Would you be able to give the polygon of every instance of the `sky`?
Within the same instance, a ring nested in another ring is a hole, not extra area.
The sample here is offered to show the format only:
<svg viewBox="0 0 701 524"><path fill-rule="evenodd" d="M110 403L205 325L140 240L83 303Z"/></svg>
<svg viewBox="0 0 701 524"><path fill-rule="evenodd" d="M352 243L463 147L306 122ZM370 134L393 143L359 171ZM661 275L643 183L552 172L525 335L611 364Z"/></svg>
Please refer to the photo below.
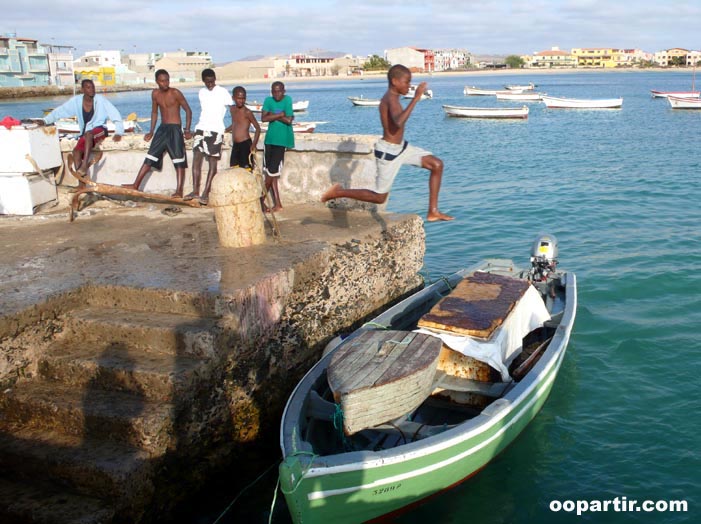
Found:
<svg viewBox="0 0 701 524"><path fill-rule="evenodd" d="M637 48L649 52L675 47L696 50L701 49L699 25L701 18L701 0L653 0L534 0L517 2L497 0L346 0L337 1L295 0L282 1L192 0L149 1L145 0L100 0L93 2L70 0L0 0L3 15L0 19L0 34L15 34L19 37L38 39L42 43L74 46L76 58L88 50L122 50L129 53L173 51L179 49L210 52L216 65L256 55L283 55L320 49L359 55L382 54L387 49L406 46L425 48L463 48L476 55L530 54L557 46L564 50L579 47Z"/></svg>

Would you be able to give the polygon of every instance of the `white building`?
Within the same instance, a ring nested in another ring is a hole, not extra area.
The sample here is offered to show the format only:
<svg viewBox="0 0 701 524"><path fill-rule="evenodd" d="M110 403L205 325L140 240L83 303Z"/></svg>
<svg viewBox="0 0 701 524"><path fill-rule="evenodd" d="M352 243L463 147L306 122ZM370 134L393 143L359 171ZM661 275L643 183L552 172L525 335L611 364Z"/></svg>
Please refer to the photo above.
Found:
<svg viewBox="0 0 701 524"><path fill-rule="evenodd" d="M421 71L425 71L425 56L423 52L411 47L401 47L387 50L384 53L384 57L391 65L401 64L410 69Z"/></svg>
<svg viewBox="0 0 701 524"><path fill-rule="evenodd" d="M469 52L464 49L439 49L434 51L434 57L435 71L442 71L466 69L471 65L471 57Z"/></svg>

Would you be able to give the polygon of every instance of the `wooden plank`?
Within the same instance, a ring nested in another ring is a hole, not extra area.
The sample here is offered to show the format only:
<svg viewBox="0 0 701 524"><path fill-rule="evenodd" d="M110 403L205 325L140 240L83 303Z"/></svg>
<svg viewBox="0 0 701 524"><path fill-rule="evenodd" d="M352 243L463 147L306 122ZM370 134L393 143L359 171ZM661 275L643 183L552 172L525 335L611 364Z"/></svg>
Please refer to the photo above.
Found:
<svg viewBox="0 0 701 524"><path fill-rule="evenodd" d="M459 283L450 295L442 299L426 314L418 322L418 327L448 332L452 334L488 339L503 322L530 285L527 281L488 273L476 272Z"/></svg>

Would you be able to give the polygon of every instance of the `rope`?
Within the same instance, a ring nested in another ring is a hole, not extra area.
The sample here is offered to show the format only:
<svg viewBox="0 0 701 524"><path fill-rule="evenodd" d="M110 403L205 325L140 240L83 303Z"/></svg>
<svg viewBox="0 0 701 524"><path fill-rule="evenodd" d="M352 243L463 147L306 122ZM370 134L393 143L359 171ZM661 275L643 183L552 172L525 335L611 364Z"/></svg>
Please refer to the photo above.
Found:
<svg viewBox="0 0 701 524"><path fill-rule="evenodd" d="M307 455L312 457L308 464L291 490L286 491L284 488L280 487L280 491L285 495L292 494L297 490L306 473L310 469L313 462L316 457L319 457L315 453L306 451L296 451L296 452L288 456L292 457L300 455Z"/></svg>
<svg viewBox="0 0 701 524"><path fill-rule="evenodd" d="M219 522L224 516L232 508L235 503L241 496L244 493L251 487L254 485L263 477L274 467L278 465L280 461L276 460L277 461L272 464L252 482L243 488L236 496L232 501L217 518L212 524L218 524ZM277 485L276 488L277 491Z"/></svg>
<svg viewBox="0 0 701 524"><path fill-rule="evenodd" d="M261 196L264 202L266 202L271 216L272 221L273 237L277 239L281 239L281 235L273 209L273 202L269 192L265 186L265 177L255 161L256 159L254 153L249 153L249 162L251 172L258 178L262 191Z"/></svg>
<svg viewBox="0 0 701 524"><path fill-rule="evenodd" d="M278 489L280 482L279 475L278 477L274 492L274 494L270 509L268 524L272 524L273 513L276 502L277 497Z"/></svg>
<svg viewBox="0 0 701 524"><path fill-rule="evenodd" d="M339 404L335 404L335 410L333 416L333 427L337 430L345 451L351 451L352 447L349 440L346 437L343 426L344 415L341 407Z"/></svg>

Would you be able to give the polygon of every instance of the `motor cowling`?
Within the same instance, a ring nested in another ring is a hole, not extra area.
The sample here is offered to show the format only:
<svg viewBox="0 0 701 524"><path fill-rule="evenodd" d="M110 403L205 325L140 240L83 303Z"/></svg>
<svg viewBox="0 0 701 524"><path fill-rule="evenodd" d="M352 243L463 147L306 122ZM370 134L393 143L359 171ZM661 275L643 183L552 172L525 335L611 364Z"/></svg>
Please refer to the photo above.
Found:
<svg viewBox="0 0 701 524"><path fill-rule="evenodd" d="M530 273L532 281L542 281L546 280L549 274L556 270L558 251L558 245L556 237L550 234L541 234L534 240L531 250L531 255L530 260L532 265Z"/></svg>

